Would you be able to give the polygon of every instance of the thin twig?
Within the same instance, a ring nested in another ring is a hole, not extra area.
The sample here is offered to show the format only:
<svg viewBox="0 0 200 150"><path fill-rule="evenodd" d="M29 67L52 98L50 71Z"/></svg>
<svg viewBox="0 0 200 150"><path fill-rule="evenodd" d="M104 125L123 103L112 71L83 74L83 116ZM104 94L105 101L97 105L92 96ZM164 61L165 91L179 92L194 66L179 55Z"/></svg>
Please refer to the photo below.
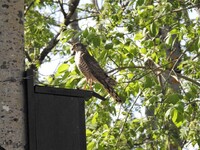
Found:
<svg viewBox="0 0 200 150"><path fill-rule="evenodd" d="M70 23L76 22L82 20L86 19L91 18L97 17L97 15L90 15L92 16L88 16L80 18L75 19L70 21Z"/></svg>
<svg viewBox="0 0 200 150"><path fill-rule="evenodd" d="M195 84L200 87L200 83L190 78L183 75L177 73L177 76L180 78L184 79L193 83L194 84Z"/></svg>
<svg viewBox="0 0 200 150"><path fill-rule="evenodd" d="M187 51L187 49L178 57L177 61L176 59L175 62L170 70L170 71L167 78L166 79L164 85L166 84L170 77L172 77L172 73L174 73L177 77L176 73L177 74L174 70L177 64L182 57ZM180 85L180 82L179 83Z"/></svg>
<svg viewBox="0 0 200 150"><path fill-rule="evenodd" d="M146 69L146 67L142 66L128 66L124 67L119 67L111 70L107 72L108 74L113 72L116 71L120 71L125 69L129 69L138 68Z"/></svg>
<svg viewBox="0 0 200 150"><path fill-rule="evenodd" d="M131 111L139 98L141 96L142 92L140 91L135 99L135 100L131 106L126 116L123 124L121 128L121 130L118 137L117 141L115 145L115 148L117 146L123 131L126 123L128 119L128 117Z"/></svg>
<svg viewBox="0 0 200 150"><path fill-rule="evenodd" d="M25 17L27 13L33 5L34 3L34 1L32 1L29 5L27 9L25 10L24 15Z"/></svg>
<svg viewBox="0 0 200 150"><path fill-rule="evenodd" d="M182 8L176 9L171 12L179 12L179 11L191 9L196 7L200 6L200 3L195 4L184 8Z"/></svg>

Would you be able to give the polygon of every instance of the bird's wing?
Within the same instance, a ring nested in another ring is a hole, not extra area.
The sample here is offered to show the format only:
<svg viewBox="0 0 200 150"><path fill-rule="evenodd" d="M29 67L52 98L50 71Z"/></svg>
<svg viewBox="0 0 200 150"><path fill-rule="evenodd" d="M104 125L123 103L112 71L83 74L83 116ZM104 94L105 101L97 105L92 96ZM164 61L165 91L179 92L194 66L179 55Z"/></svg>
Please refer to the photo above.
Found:
<svg viewBox="0 0 200 150"><path fill-rule="evenodd" d="M102 69L97 61L88 53L84 54L82 56L87 65L87 66L89 70L97 80L101 83L102 83L102 80L105 80L112 86L116 85L116 81L108 76L106 72Z"/></svg>
<svg viewBox="0 0 200 150"><path fill-rule="evenodd" d="M84 60L87 65L88 68L87 68L93 75L98 81L99 82L101 83L110 95L118 102L122 102L122 100L119 96L115 91L113 87L115 84L116 86L116 81L108 76L106 72L102 69L96 60L88 53L89 54L85 54L82 56Z"/></svg>

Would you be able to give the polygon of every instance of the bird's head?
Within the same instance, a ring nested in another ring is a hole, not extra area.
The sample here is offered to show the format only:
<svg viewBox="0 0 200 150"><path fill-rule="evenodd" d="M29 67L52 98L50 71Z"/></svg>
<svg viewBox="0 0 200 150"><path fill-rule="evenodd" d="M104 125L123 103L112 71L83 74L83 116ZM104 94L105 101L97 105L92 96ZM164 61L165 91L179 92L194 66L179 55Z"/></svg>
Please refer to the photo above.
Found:
<svg viewBox="0 0 200 150"><path fill-rule="evenodd" d="M73 45L73 46L71 50L72 51L72 55L75 55L76 52L80 51L84 53L85 53L87 52L86 47L86 46L79 42L74 44Z"/></svg>

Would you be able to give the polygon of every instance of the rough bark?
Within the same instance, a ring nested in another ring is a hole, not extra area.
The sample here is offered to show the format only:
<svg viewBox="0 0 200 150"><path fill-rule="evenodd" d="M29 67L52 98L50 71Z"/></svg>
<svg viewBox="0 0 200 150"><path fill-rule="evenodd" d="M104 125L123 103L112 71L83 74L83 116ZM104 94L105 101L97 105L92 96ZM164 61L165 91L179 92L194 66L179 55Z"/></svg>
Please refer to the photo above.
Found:
<svg viewBox="0 0 200 150"><path fill-rule="evenodd" d="M24 0L1 0L0 3L0 46L1 44L0 51L1 58L0 61L0 146L7 150L21 150L25 149L25 123L24 96L22 79L23 75L24 65L24 56L23 49L24 43L23 41L24 37L23 33L24 29L23 22L23 16Z"/></svg>

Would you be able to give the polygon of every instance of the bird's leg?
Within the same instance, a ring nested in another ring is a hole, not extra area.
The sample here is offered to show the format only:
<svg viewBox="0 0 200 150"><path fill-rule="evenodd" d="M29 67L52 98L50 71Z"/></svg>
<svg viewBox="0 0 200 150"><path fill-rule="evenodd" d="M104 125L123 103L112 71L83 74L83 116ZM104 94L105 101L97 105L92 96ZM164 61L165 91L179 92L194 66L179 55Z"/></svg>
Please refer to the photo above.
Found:
<svg viewBox="0 0 200 150"><path fill-rule="evenodd" d="M86 90L86 87L89 80L86 78L86 82L83 89Z"/></svg>
<svg viewBox="0 0 200 150"><path fill-rule="evenodd" d="M91 92L92 90L92 83L93 83L92 79L89 79L88 81Z"/></svg>

